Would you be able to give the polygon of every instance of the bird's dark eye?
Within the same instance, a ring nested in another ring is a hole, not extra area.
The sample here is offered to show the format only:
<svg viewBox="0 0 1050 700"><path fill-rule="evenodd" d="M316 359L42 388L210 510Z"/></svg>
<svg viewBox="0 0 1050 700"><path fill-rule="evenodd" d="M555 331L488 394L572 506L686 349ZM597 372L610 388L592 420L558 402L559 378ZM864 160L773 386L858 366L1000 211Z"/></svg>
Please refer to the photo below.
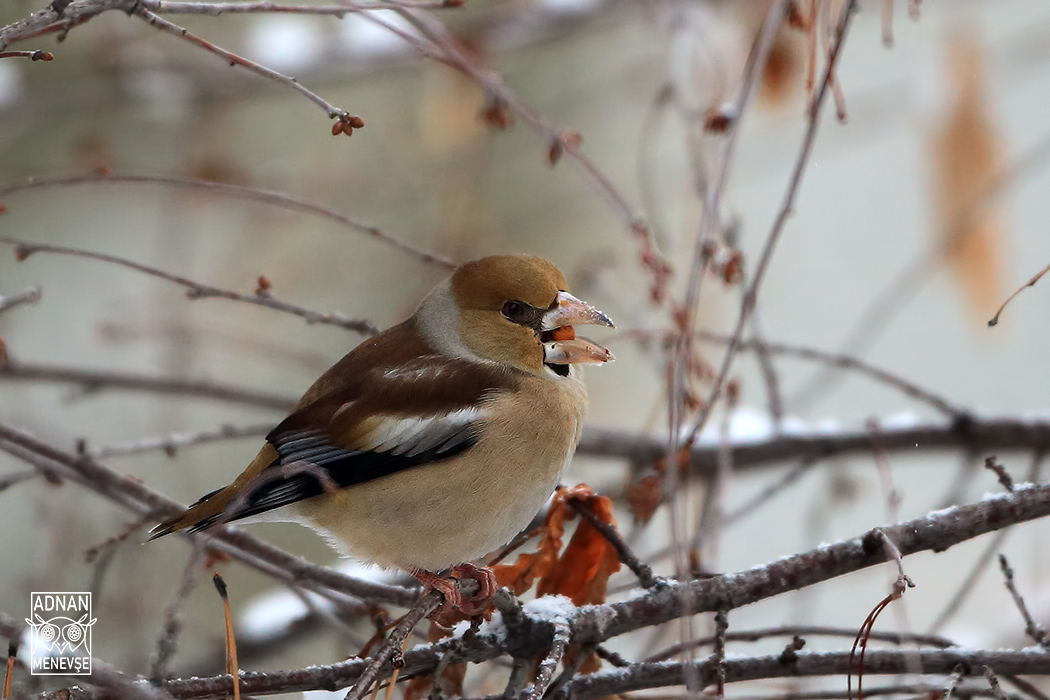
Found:
<svg viewBox="0 0 1050 700"><path fill-rule="evenodd" d="M510 320L517 323L523 321L527 314L527 307L523 302L512 300L505 303L502 308L503 315Z"/></svg>

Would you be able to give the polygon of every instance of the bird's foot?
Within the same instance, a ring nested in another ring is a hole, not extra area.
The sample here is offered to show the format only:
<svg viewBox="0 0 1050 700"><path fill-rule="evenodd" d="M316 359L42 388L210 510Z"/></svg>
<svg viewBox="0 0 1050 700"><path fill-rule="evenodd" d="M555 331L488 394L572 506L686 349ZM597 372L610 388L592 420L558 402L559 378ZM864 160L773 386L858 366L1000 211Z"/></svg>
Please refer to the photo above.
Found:
<svg viewBox="0 0 1050 700"><path fill-rule="evenodd" d="M467 599L462 599L459 608L464 614L470 617L483 614L490 606L498 590L498 583L494 572L488 567L478 567L468 563L456 565L452 570L452 575L456 578L471 578L478 582L479 590Z"/></svg>
<svg viewBox="0 0 1050 700"><path fill-rule="evenodd" d="M443 594L444 603L429 615L429 619L442 623L456 619L470 618L484 613L490 605L498 589L498 583L491 569L479 567L469 564L461 564L451 570L452 577L446 577L420 569L413 572L413 576L423 584L426 591L437 590ZM477 581L479 588L477 592L465 598L459 590L458 580L462 578L470 578Z"/></svg>

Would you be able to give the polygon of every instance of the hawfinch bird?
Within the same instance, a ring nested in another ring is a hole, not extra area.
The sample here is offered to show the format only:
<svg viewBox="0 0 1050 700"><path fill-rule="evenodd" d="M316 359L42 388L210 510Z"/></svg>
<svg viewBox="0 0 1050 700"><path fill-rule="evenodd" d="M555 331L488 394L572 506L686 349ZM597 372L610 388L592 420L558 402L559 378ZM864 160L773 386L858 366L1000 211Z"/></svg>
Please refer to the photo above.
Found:
<svg viewBox="0 0 1050 700"><path fill-rule="evenodd" d="M243 518L304 521L363 560L407 570L428 587L445 593L445 610L455 606L470 616L482 610L496 591L492 572L470 564L505 544L528 525L555 488L579 441L587 394L575 364L608 362L612 354L597 344L575 336L573 325L614 326L606 315L570 294L561 270L547 260L530 255L502 255L465 263L427 296L408 320L362 343L321 376L302 397L293 412L266 436L266 443L249 466L231 485L206 495L179 516L155 527L152 538L181 530L196 531ZM477 578L482 590L469 600L462 599L454 582L438 574L452 568L453 573Z"/></svg>

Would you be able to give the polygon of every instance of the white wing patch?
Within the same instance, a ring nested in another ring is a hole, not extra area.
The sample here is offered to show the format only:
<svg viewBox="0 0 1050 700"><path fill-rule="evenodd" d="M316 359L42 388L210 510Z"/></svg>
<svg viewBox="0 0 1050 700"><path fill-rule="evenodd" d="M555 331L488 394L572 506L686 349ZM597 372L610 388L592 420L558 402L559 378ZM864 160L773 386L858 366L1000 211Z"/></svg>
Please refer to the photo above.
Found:
<svg viewBox="0 0 1050 700"><path fill-rule="evenodd" d="M408 457L412 457L432 449L439 450L445 445L461 440L466 431L474 430L478 421L484 418L483 412L475 408L464 408L442 415L419 417L381 416L379 423L361 440L360 449Z"/></svg>

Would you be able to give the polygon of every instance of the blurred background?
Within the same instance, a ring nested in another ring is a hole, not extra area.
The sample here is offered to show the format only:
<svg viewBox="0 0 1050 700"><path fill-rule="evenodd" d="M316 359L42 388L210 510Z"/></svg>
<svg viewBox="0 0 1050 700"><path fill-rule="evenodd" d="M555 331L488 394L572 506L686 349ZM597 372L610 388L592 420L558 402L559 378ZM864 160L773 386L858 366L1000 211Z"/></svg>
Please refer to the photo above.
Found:
<svg viewBox="0 0 1050 700"><path fill-rule="evenodd" d="M651 303L637 238L572 157L549 164L550 142L520 120L505 130L490 125L494 99L464 74L417 55L397 32L416 32L395 13L334 18L284 14L167 17L209 41L288 75L366 123L350 137L333 137L325 113L286 85L254 75L121 12L108 12L75 29L59 44L49 35L13 47L53 51L53 62L0 59L0 235L112 254L249 295L263 274L281 299L387 326L402 320L448 271L321 217L200 190L101 181L8 192L4 187L32 179L97 173L175 175L257 187L326 206L407 242L459 261L518 250L551 258L566 272L575 293L608 312L622 330L672 328L668 307ZM837 73L846 119L827 109L802 189L759 296L758 317L764 338L862 357L982 416L1045 417L1050 374L1049 281L1016 298L995 329L986 324L1003 299L1050 261L1045 225L1050 215L1050 7L1039 0L1002 2L888 3L862 2ZM715 172L725 138L709 119L734 96L768 3L598 0L470 0L465 8L432 11L480 64L498 70L511 90L555 125L581 132L583 152L646 223L675 271L668 290L681 299L702 211L701 187ZM0 296L40 286L43 298L0 315L0 332L11 361L216 381L294 398L363 336L227 300L188 300L180 287L102 262L40 253L21 263L0 248ZM91 493L34 479L1 492L0 610L21 618L32 590L94 590L96 656L144 674L159 626L191 550L176 537L143 546L141 529L88 563L84 551L121 532L133 517ZM280 421L281 410L208 400L0 377L0 418L68 450L80 439L90 450L153 436ZM809 35L784 25L740 135L722 214L749 275L783 197L806 123ZM707 568L734 572L887 522L886 494L871 455L823 462L754 515L726 528ZM793 430L862 430L870 417L888 426L944 419L936 411L868 378L797 360L775 360ZM624 332L608 343L618 361L587 373L591 425L666 436L666 358L658 344L637 344ZM229 482L259 449L255 438L111 458L107 463L184 502ZM798 622L856 627L888 589L889 573L874 569L737 611L733 628ZM942 554L915 556L905 567L917 586L880 626L927 630L986 546L980 539ZM942 632L974 646L1026 646L1020 620L993 566ZM963 453L889 454L903 520L939 507L965 471ZM203 584L192 594L174 671L214 672L221 663L219 599ZM252 569L223 564L241 624L272 629L301 602ZM1046 522L1020 526L1004 543L1034 610L1050 622L1050 562ZM356 651L354 637L320 628L241 665L259 669L332 662ZM767 394L758 362L743 354L732 370L742 392L728 430L741 440L769 431ZM706 280L699 306L700 328L727 333L737 317L741 288ZM630 472L623 462L579 456L565 477L623 499ZM316 535L292 524L255 525L251 532L321 564L337 559ZM725 508L731 512L795 465L737 474L729 483ZM619 523L644 556L668 541L664 514L641 528L623 507ZM954 494L964 502L998 490L993 475L981 472ZM42 0L5 0L0 26L40 9ZM704 497L703 484L690 484L682 499L690 528ZM1029 470L1030 455L1001 453L1002 461L1019 480ZM622 596L633 582L624 572L612 582ZM25 467L0 453L4 474ZM723 350L714 344L702 352L716 366ZM938 253L963 228L965 242Z"/></svg>

